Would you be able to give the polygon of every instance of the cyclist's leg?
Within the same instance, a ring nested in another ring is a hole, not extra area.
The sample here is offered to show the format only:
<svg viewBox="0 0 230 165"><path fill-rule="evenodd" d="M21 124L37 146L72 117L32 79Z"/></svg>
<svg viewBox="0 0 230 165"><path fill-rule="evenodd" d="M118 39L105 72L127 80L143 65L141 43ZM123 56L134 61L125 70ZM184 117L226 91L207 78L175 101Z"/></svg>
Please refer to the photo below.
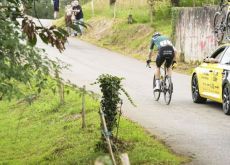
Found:
<svg viewBox="0 0 230 165"><path fill-rule="evenodd" d="M172 76L172 69L173 57L168 57L166 60L166 69L167 67L166 72L167 76L170 77Z"/></svg>
<svg viewBox="0 0 230 165"><path fill-rule="evenodd" d="M156 66L154 76L155 74L156 82L156 88L155 86L154 90L159 90L160 88L160 68L164 61L165 60L161 53L161 51L159 51L159 53L156 58Z"/></svg>
<svg viewBox="0 0 230 165"><path fill-rule="evenodd" d="M166 71L168 72L166 73L170 80L171 80L172 72L172 64L174 59L175 53L173 48L172 47L168 47L167 49L168 55L167 53L165 59L166 57L166 65L165 63L167 70Z"/></svg>
<svg viewBox="0 0 230 165"><path fill-rule="evenodd" d="M166 73L167 71L166 75L167 73L168 78L170 81L171 82L172 82L172 78L171 80L172 74L172 65L168 67L167 66L167 70Z"/></svg>
<svg viewBox="0 0 230 165"><path fill-rule="evenodd" d="M159 53L156 58L156 65L155 74L156 78L160 79L160 68L163 63L164 63L165 59L163 55L162 55L160 51L159 52Z"/></svg>

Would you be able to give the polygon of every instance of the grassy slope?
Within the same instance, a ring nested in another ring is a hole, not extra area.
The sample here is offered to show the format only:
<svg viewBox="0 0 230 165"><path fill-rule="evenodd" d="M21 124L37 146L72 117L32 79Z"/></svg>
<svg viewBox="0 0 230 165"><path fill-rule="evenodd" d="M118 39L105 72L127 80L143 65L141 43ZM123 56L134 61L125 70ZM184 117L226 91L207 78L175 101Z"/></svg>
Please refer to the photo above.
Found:
<svg viewBox="0 0 230 165"><path fill-rule="evenodd" d="M100 138L99 120L98 109L99 105L98 101L94 100L91 96L87 95L86 101L87 121L87 130L81 130L81 119L78 118L81 110L81 103L79 93L71 90L69 94L65 97L66 101L65 105L59 107L59 102L58 97L54 95L51 91L45 90L31 106L24 102L15 100L11 102L5 101L0 101L0 164L91 164L98 157L105 154L101 151L95 150L95 146ZM122 118L121 122L120 137L133 145L128 151L132 164L152 164L155 162L163 164L169 160L171 164L179 164L187 160L183 157L177 156L170 151L162 144L150 136L141 128L136 124Z"/></svg>
<svg viewBox="0 0 230 165"><path fill-rule="evenodd" d="M84 14L85 12L87 22L89 22L92 26L83 38L84 39L92 42L104 47L122 52L123 54L130 55L137 58L141 59L145 59L146 54L148 53L148 49L151 37L154 31L160 31L167 35L171 35L171 17L170 12L169 3L165 2L159 2L160 8L157 8L154 19L152 24L148 22L150 22L148 4L144 1L135 0L131 1L118 1L117 8L116 19L113 19L113 10L109 7L107 3L99 0L96 0L94 4L95 4L95 14L92 18L91 4L87 4L83 6ZM127 24L127 17L129 13L132 13L135 23L133 24Z"/></svg>

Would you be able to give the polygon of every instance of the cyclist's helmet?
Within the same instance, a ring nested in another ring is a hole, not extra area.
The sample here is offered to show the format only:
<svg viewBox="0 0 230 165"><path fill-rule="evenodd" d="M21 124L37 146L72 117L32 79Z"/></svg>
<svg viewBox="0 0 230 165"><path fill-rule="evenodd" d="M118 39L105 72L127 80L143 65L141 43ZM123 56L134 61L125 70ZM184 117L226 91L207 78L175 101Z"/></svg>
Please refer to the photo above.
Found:
<svg viewBox="0 0 230 165"><path fill-rule="evenodd" d="M162 35L158 32L155 32L152 37L154 38Z"/></svg>

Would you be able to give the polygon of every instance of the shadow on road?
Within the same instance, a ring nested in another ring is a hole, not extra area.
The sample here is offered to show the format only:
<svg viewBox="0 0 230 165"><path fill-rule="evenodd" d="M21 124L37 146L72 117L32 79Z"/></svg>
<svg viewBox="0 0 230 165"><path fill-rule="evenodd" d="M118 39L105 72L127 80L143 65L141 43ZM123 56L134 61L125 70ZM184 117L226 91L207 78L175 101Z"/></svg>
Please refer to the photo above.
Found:
<svg viewBox="0 0 230 165"><path fill-rule="evenodd" d="M208 100L205 105L210 107L211 108L215 108L216 111L222 111L220 112L224 111L222 109L222 105L223 104L212 101Z"/></svg>

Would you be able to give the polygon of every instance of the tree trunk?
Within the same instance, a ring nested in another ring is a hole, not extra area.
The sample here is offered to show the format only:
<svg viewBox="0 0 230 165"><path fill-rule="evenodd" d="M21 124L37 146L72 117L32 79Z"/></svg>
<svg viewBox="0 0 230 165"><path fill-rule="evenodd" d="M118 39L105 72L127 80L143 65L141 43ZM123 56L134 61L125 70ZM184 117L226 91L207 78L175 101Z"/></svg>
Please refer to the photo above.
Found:
<svg viewBox="0 0 230 165"><path fill-rule="evenodd" d="M94 0L92 0L91 3L92 12L92 16L94 16Z"/></svg>

